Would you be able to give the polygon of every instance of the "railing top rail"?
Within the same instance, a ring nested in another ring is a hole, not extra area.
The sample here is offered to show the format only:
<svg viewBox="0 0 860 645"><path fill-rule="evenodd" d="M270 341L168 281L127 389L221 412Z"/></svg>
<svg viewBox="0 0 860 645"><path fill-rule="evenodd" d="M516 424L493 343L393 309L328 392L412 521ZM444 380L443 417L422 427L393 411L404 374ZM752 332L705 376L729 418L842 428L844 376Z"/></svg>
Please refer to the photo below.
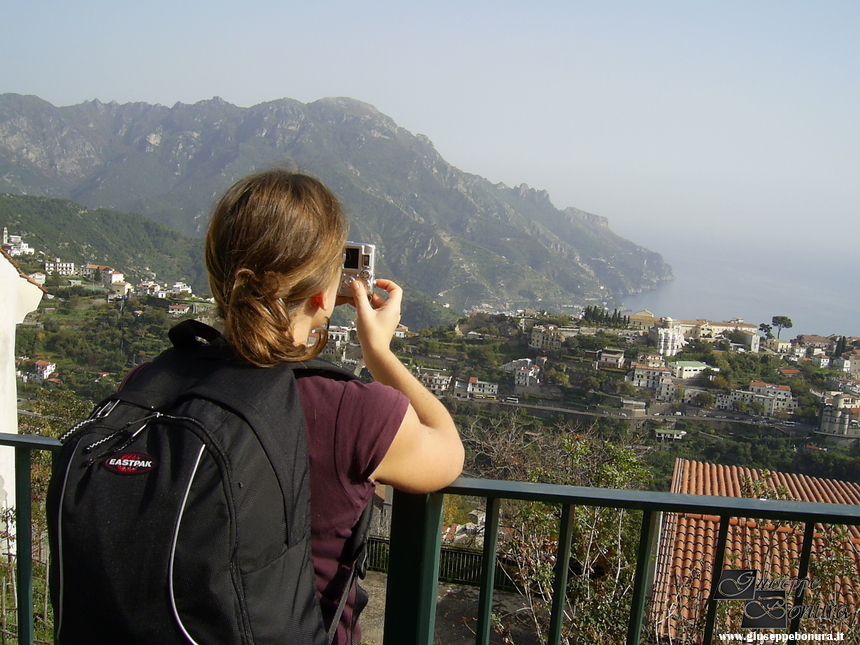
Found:
<svg viewBox="0 0 860 645"><path fill-rule="evenodd" d="M56 450L60 448L61 444L58 439L51 437L46 437L37 435L0 433L0 446L6 446L36 449L43 449Z"/></svg>
<svg viewBox="0 0 860 645"><path fill-rule="evenodd" d="M713 515L724 517L750 517L766 519L825 522L839 524L860 525L860 506L855 505L682 494L650 491L598 488L468 478L460 477L442 491L451 494L565 504ZM62 445L56 438L22 434L0 433L0 446L56 450Z"/></svg>
<svg viewBox="0 0 860 645"><path fill-rule="evenodd" d="M723 517L738 517L823 522L838 524L860 525L860 506L856 505L695 495L648 491L599 488L466 478L460 477L441 492L450 494L554 503L696 514L715 515Z"/></svg>

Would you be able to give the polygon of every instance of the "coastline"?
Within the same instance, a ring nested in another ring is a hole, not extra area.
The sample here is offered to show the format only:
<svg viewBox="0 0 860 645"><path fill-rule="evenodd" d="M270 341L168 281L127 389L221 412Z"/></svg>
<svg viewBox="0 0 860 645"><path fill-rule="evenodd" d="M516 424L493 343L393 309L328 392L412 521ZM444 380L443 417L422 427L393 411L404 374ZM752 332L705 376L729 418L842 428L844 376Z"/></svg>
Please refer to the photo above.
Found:
<svg viewBox="0 0 860 645"><path fill-rule="evenodd" d="M774 315L785 315L792 319L794 326L783 331L789 339L801 334L860 336L860 301L857 297L856 277L860 275L860 263L856 258L842 257L817 258L807 252L801 261L779 250L772 252L758 248L755 253L740 253L735 248L730 255L736 260L730 260L724 249L717 255L705 249L673 251L667 261L673 268L674 280L662 282L654 289L622 298L624 314L646 309L657 316L688 320L701 318L716 321L725 321L738 318L752 324L769 323Z"/></svg>

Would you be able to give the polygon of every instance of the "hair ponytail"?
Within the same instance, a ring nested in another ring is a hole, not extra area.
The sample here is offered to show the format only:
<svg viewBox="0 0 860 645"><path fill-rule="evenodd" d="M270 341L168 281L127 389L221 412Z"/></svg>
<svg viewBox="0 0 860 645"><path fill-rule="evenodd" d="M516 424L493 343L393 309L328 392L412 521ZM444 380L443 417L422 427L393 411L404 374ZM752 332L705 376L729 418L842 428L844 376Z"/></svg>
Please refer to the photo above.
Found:
<svg viewBox="0 0 860 645"><path fill-rule="evenodd" d="M244 178L227 190L215 207L206 237L205 256L210 284L219 315L224 321L224 333L240 357L259 366L306 360L317 355L325 345L327 330L320 330L321 337L313 347L308 347L303 339L293 339L292 320L295 312L312 296L327 288L340 270L347 229L346 219L336 198L321 182L305 175L279 170L271 170Z"/></svg>

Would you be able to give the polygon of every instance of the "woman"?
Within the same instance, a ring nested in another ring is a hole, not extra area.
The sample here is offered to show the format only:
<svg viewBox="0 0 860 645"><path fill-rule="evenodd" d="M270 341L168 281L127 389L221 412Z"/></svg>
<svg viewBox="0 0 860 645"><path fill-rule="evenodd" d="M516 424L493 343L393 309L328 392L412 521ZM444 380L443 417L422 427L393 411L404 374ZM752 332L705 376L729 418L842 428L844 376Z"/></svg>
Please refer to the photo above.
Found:
<svg viewBox="0 0 860 645"><path fill-rule="evenodd" d="M461 473L464 452L456 427L444 406L412 376L390 349L390 341L399 322L402 290L390 280L378 280L376 285L387 292L387 298L368 293L361 280L351 284L357 319L356 325L366 367L376 382L369 384L310 376L297 379L307 427L311 482L311 526L314 563L324 617L328 623L334 613L350 569L340 561L352 529L372 495L376 481L410 492L425 493L444 487ZM323 184L309 176L273 169L242 179L229 189L217 203L207 234L205 254L210 284L224 328L222 332L242 359L267 367L282 361L303 361L315 357L325 345L327 323L336 304L348 226L338 201ZM352 614L352 596L339 622L335 643L348 643ZM308 339L314 330L320 331L320 341L309 347Z"/></svg>

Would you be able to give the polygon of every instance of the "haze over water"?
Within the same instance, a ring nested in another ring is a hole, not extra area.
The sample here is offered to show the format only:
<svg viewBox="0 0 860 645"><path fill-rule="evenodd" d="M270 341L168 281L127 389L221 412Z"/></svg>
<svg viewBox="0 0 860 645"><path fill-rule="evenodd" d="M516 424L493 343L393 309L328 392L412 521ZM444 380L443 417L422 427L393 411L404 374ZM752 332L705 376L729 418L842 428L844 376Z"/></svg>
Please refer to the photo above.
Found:
<svg viewBox="0 0 860 645"><path fill-rule="evenodd" d="M803 240L798 240L796 249L770 250L736 247L695 248L690 246L663 251L664 258L674 269L675 281L665 283L655 290L623 299L629 314L646 308L657 316L666 316L677 319L705 318L715 321L726 321L737 317L756 325L765 322L769 324L774 315L785 315L792 319L793 327L782 331L781 338L790 339L800 334L860 336L860 290L857 286L860 262L855 254L838 252L839 245L835 245L824 261L819 259L822 255L804 251Z"/></svg>

